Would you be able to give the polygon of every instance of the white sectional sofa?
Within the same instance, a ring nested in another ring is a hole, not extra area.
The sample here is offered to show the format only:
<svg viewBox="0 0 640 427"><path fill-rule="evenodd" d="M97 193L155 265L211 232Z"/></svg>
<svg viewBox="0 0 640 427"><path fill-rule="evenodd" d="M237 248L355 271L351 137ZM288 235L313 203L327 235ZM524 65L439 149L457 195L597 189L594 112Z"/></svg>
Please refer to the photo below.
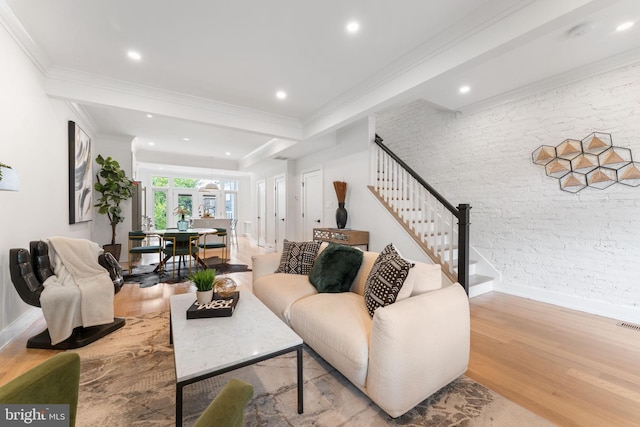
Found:
<svg viewBox="0 0 640 427"><path fill-rule="evenodd" d="M410 271L403 286L410 287L411 293L408 297L376 310L372 319L365 305L364 294L367 278L378 254L373 252L364 252L363 260L350 291L341 293L318 293L307 275L275 273L280 263L281 253L253 256L253 293L300 336L304 342L374 401L381 408L392 417L399 417L435 392L467 371L470 343L470 328L468 299L462 287L458 284L443 287L440 266L418 262Z"/></svg>

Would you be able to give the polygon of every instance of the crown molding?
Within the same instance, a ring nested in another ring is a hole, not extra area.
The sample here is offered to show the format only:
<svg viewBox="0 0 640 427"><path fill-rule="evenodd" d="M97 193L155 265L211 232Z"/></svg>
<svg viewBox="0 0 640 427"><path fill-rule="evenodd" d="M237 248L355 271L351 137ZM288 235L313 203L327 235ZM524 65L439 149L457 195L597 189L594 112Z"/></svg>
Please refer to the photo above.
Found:
<svg viewBox="0 0 640 427"><path fill-rule="evenodd" d="M46 75L47 71L51 68L52 64L51 60L31 37L5 0L0 0L0 22L17 44L40 72L42 75Z"/></svg>
<svg viewBox="0 0 640 427"><path fill-rule="evenodd" d="M58 67L54 67L47 73L45 81L45 90L49 96L70 101L129 109L214 125L293 139L302 139L302 123L296 119L198 97L119 80L80 71Z"/></svg>
<svg viewBox="0 0 640 427"><path fill-rule="evenodd" d="M568 85L573 83L640 63L640 48L636 48L608 58L573 69L564 73L547 78L533 83L483 100L463 107L456 110L457 113L469 114L517 101L536 94Z"/></svg>

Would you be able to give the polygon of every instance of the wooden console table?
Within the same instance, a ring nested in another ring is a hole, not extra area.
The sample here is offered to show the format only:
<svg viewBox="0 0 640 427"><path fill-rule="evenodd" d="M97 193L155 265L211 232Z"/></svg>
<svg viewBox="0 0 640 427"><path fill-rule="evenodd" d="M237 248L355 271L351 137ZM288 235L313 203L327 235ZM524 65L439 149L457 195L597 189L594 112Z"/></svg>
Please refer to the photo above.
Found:
<svg viewBox="0 0 640 427"><path fill-rule="evenodd" d="M369 242L369 232L349 229L325 228L313 228L313 240L332 242L352 246L365 246L365 250L368 250Z"/></svg>

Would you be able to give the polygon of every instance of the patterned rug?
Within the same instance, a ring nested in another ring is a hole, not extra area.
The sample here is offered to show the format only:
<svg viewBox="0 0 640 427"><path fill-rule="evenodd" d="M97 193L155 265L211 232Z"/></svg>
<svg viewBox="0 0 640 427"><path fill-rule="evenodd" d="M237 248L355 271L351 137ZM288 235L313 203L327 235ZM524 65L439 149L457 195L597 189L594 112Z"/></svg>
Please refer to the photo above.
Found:
<svg viewBox="0 0 640 427"><path fill-rule="evenodd" d="M134 267L131 275L126 275L127 271L124 271L124 278L126 283L138 284L142 287L148 287L157 285L159 283L179 283L189 280L189 266L182 266L178 272L178 265L176 262L176 271L175 278L172 277L173 265L170 261L166 266L164 273L160 274L153 271L158 264L143 265ZM215 268L218 274L225 274L251 271L246 264L238 264L222 263L221 259L217 257L214 257L204 260L209 268Z"/></svg>
<svg viewBox="0 0 640 427"><path fill-rule="evenodd" d="M184 426L191 426L213 398L230 378L236 377L254 385L254 397L245 412L245 426L444 426L550 426L551 424L494 392L464 376L444 388L401 417L394 419L388 416L347 380L307 347L304 353L304 414L297 414L297 400L295 352L184 387ZM82 362L77 426L175 426L175 376L172 349L169 345L169 320L166 312L128 319L124 328L84 348L73 350L80 354Z"/></svg>

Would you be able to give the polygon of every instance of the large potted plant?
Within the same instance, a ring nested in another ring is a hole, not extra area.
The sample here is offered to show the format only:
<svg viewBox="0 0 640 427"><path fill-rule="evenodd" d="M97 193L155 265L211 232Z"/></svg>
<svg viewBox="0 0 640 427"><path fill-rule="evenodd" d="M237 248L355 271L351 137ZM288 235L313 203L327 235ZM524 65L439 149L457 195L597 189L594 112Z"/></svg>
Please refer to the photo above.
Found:
<svg viewBox="0 0 640 427"><path fill-rule="evenodd" d="M132 197L133 183L130 179L126 177L125 171L121 169L119 163L110 157L104 158L99 154L95 161L102 167L96 175L96 182L93 188L102 195L94 206L98 208L98 213L107 215L112 231L111 243L103 246L104 250L113 254L116 259L119 260L121 251L121 244L116 244L116 226L124 220L120 204Z"/></svg>

